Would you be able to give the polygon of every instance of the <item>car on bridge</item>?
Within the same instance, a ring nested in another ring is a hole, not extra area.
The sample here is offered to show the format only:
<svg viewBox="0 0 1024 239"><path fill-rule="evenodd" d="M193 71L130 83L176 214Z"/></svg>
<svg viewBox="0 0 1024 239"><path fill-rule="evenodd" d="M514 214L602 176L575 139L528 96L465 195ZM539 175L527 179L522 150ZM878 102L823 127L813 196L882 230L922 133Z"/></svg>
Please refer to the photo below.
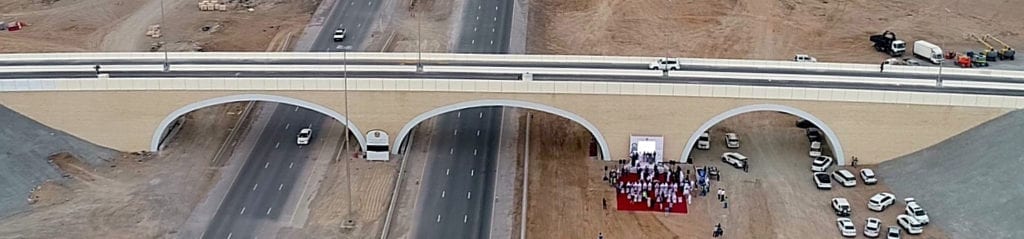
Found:
<svg viewBox="0 0 1024 239"><path fill-rule="evenodd" d="M747 157L739 153L735 152L727 152L722 154L722 161L733 166L737 168L743 168L746 163L747 163Z"/></svg>
<svg viewBox="0 0 1024 239"><path fill-rule="evenodd" d="M309 128L304 128L299 131L299 132L297 136L297 141L296 141L298 145L308 145L310 141L312 132L313 131Z"/></svg>
<svg viewBox="0 0 1024 239"><path fill-rule="evenodd" d="M660 58L654 62L649 64L649 69L656 70L679 70L683 67L680 62L677 58Z"/></svg>

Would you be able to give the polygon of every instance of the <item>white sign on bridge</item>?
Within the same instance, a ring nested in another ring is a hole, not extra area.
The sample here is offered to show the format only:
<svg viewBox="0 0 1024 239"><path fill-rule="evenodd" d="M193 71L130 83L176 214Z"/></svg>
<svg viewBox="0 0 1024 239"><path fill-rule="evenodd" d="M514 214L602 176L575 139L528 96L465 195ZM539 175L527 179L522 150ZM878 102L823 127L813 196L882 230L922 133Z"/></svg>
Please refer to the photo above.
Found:
<svg viewBox="0 0 1024 239"><path fill-rule="evenodd" d="M388 134L382 130L371 130L366 134L367 146L366 159L374 161L388 161L390 157L389 146L389 142L390 142Z"/></svg>

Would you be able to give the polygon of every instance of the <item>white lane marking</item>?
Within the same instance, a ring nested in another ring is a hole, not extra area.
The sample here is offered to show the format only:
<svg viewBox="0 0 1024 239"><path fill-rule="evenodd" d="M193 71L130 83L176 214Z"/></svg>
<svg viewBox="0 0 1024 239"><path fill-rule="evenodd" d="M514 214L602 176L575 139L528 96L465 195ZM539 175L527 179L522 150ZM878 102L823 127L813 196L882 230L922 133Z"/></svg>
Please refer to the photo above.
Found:
<svg viewBox="0 0 1024 239"><path fill-rule="evenodd" d="M479 16L476 16L476 20L478 21L479 20Z"/></svg>
<svg viewBox="0 0 1024 239"><path fill-rule="evenodd" d="M258 184L254 184L254 186L252 190L253 191L254 191L258 188Z"/></svg>
<svg viewBox="0 0 1024 239"><path fill-rule="evenodd" d="M481 112L480 111L479 116L478 118L482 118L483 112Z"/></svg>
<svg viewBox="0 0 1024 239"><path fill-rule="evenodd" d="M493 31L491 32L495 32L495 28L490 29Z"/></svg>
<svg viewBox="0 0 1024 239"><path fill-rule="evenodd" d="M482 9L482 5L478 5L478 10Z"/></svg>
<svg viewBox="0 0 1024 239"><path fill-rule="evenodd" d="M461 118L461 111L459 112L457 112L457 118Z"/></svg>
<svg viewBox="0 0 1024 239"><path fill-rule="evenodd" d="M268 168L269 164L269 162L265 163L265 164L264 168Z"/></svg>
<svg viewBox="0 0 1024 239"><path fill-rule="evenodd" d="M450 171L450 169L446 169L446 175L449 175Z"/></svg>
<svg viewBox="0 0 1024 239"><path fill-rule="evenodd" d="M456 128L454 131L454 135L458 135L458 131Z"/></svg>
<svg viewBox="0 0 1024 239"><path fill-rule="evenodd" d="M278 148L280 144L278 141L275 145L275 148Z"/></svg>
<svg viewBox="0 0 1024 239"><path fill-rule="evenodd" d="M475 26L473 31L475 32L478 31L478 28L476 27Z"/></svg>
<svg viewBox="0 0 1024 239"><path fill-rule="evenodd" d="M441 198L444 198L446 194L446 192L444 189L442 192Z"/></svg>
<svg viewBox="0 0 1024 239"><path fill-rule="evenodd" d="M440 222L441 216L439 213L436 220L436 222Z"/></svg>
<svg viewBox="0 0 1024 239"><path fill-rule="evenodd" d="M468 215L464 214L464 223L467 223L468 219Z"/></svg>
<svg viewBox="0 0 1024 239"><path fill-rule="evenodd" d="M474 155L477 155L477 149L474 149Z"/></svg>
<svg viewBox="0 0 1024 239"><path fill-rule="evenodd" d="M467 199L470 199L471 197L471 192L467 192Z"/></svg>
<svg viewBox="0 0 1024 239"><path fill-rule="evenodd" d="M494 17L494 21L498 20L496 19L498 18Z"/></svg>
<svg viewBox="0 0 1024 239"><path fill-rule="evenodd" d="M243 214L244 214L246 208L244 206L241 210L240 215Z"/></svg>
<svg viewBox="0 0 1024 239"><path fill-rule="evenodd" d="M266 215L269 215L271 213L272 209L272 206L270 209L269 207L266 213Z"/></svg>
<svg viewBox="0 0 1024 239"><path fill-rule="evenodd" d="M283 186L283 184L280 184L278 190L278 191L282 190Z"/></svg>
<svg viewBox="0 0 1024 239"><path fill-rule="evenodd" d="M499 9L497 5L495 8L495 10L498 10Z"/></svg>
<svg viewBox="0 0 1024 239"><path fill-rule="evenodd" d="M479 136L480 134L480 130L477 130L476 135Z"/></svg>
<svg viewBox="0 0 1024 239"><path fill-rule="evenodd" d="M294 110L292 111L296 112L297 112L297 111L299 108L299 106L296 106Z"/></svg>
<svg viewBox="0 0 1024 239"><path fill-rule="evenodd" d="M312 126L312 124L308 124L308 127L311 128Z"/></svg>
<svg viewBox="0 0 1024 239"><path fill-rule="evenodd" d="M228 234L227 239L231 239L233 234L234 233L229 232L229 236Z"/></svg>
<svg viewBox="0 0 1024 239"><path fill-rule="evenodd" d="M286 125L285 129L289 129L290 125L290 123L286 124Z"/></svg>
<svg viewBox="0 0 1024 239"><path fill-rule="evenodd" d="M289 164L289 168L292 168L294 164L294 162L292 162Z"/></svg>
<svg viewBox="0 0 1024 239"><path fill-rule="evenodd" d="M359 24L357 24L357 28L361 28L361 23Z"/></svg>
<svg viewBox="0 0 1024 239"><path fill-rule="evenodd" d="M475 40L473 40L472 39L471 44L475 44Z"/></svg>
<svg viewBox="0 0 1024 239"><path fill-rule="evenodd" d="M369 0L368 5L372 6L372 3L374 2L370 1Z"/></svg>
<svg viewBox="0 0 1024 239"><path fill-rule="evenodd" d="M354 0L353 3L352 1L350 5L354 5L355 4Z"/></svg>
<svg viewBox="0 0 1024 239"><path fill-rule="evenodd" d="M450 154L453 154L454 152L454 148L451 148L450 150Z"/></svg>
<svg viewBox="0 0 1024 239"><path fill-rule="evenodd" d="M475 174L475 170L471 170L471 176L474 176Z"/></svg>
<svg viewBox="0 0 1024 239"><path fill-rule="evenodd" d="M492 41L491 39L490 44L493 45L493 40Z"/></svg>

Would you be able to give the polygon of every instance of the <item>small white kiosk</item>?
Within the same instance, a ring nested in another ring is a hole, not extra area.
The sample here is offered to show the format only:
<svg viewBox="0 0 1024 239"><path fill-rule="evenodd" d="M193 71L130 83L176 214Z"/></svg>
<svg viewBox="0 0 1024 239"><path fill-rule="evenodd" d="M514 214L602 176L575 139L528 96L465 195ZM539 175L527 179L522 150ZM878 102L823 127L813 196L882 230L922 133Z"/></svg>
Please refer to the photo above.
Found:
<svg viewBox="0 0 1024 239"><path fill-rule="evenodd" d="M367 146L366 159L373 161L388 161L390 157L389 144L389 136L385 131L381 130L371 130L366 134Z"/></svg>

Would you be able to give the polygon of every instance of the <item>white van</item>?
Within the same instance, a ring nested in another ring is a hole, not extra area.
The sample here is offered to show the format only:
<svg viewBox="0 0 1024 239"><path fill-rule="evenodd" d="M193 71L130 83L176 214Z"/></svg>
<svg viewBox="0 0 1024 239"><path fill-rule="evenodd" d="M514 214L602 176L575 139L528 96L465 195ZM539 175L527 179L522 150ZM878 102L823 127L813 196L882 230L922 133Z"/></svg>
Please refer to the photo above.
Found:
<svg viewBox="0 0 1024 239"><path fill-rule="evenodd" d="M915 55L921 58L929 61L935 64L940 64L944 61L943 54L943 50L936 45L926 41L919 40L914 42L914 47L913 51Z"/></svg>
<svg viewBox="0 0 1024 239"><path fill-rule="evenodd" d="M832 175L835 180L841 185L845 187L851 187L856 186L857 182L856 178L852 173L847 170L843 169L839 169L834 171L833 171Z"/></svg>

